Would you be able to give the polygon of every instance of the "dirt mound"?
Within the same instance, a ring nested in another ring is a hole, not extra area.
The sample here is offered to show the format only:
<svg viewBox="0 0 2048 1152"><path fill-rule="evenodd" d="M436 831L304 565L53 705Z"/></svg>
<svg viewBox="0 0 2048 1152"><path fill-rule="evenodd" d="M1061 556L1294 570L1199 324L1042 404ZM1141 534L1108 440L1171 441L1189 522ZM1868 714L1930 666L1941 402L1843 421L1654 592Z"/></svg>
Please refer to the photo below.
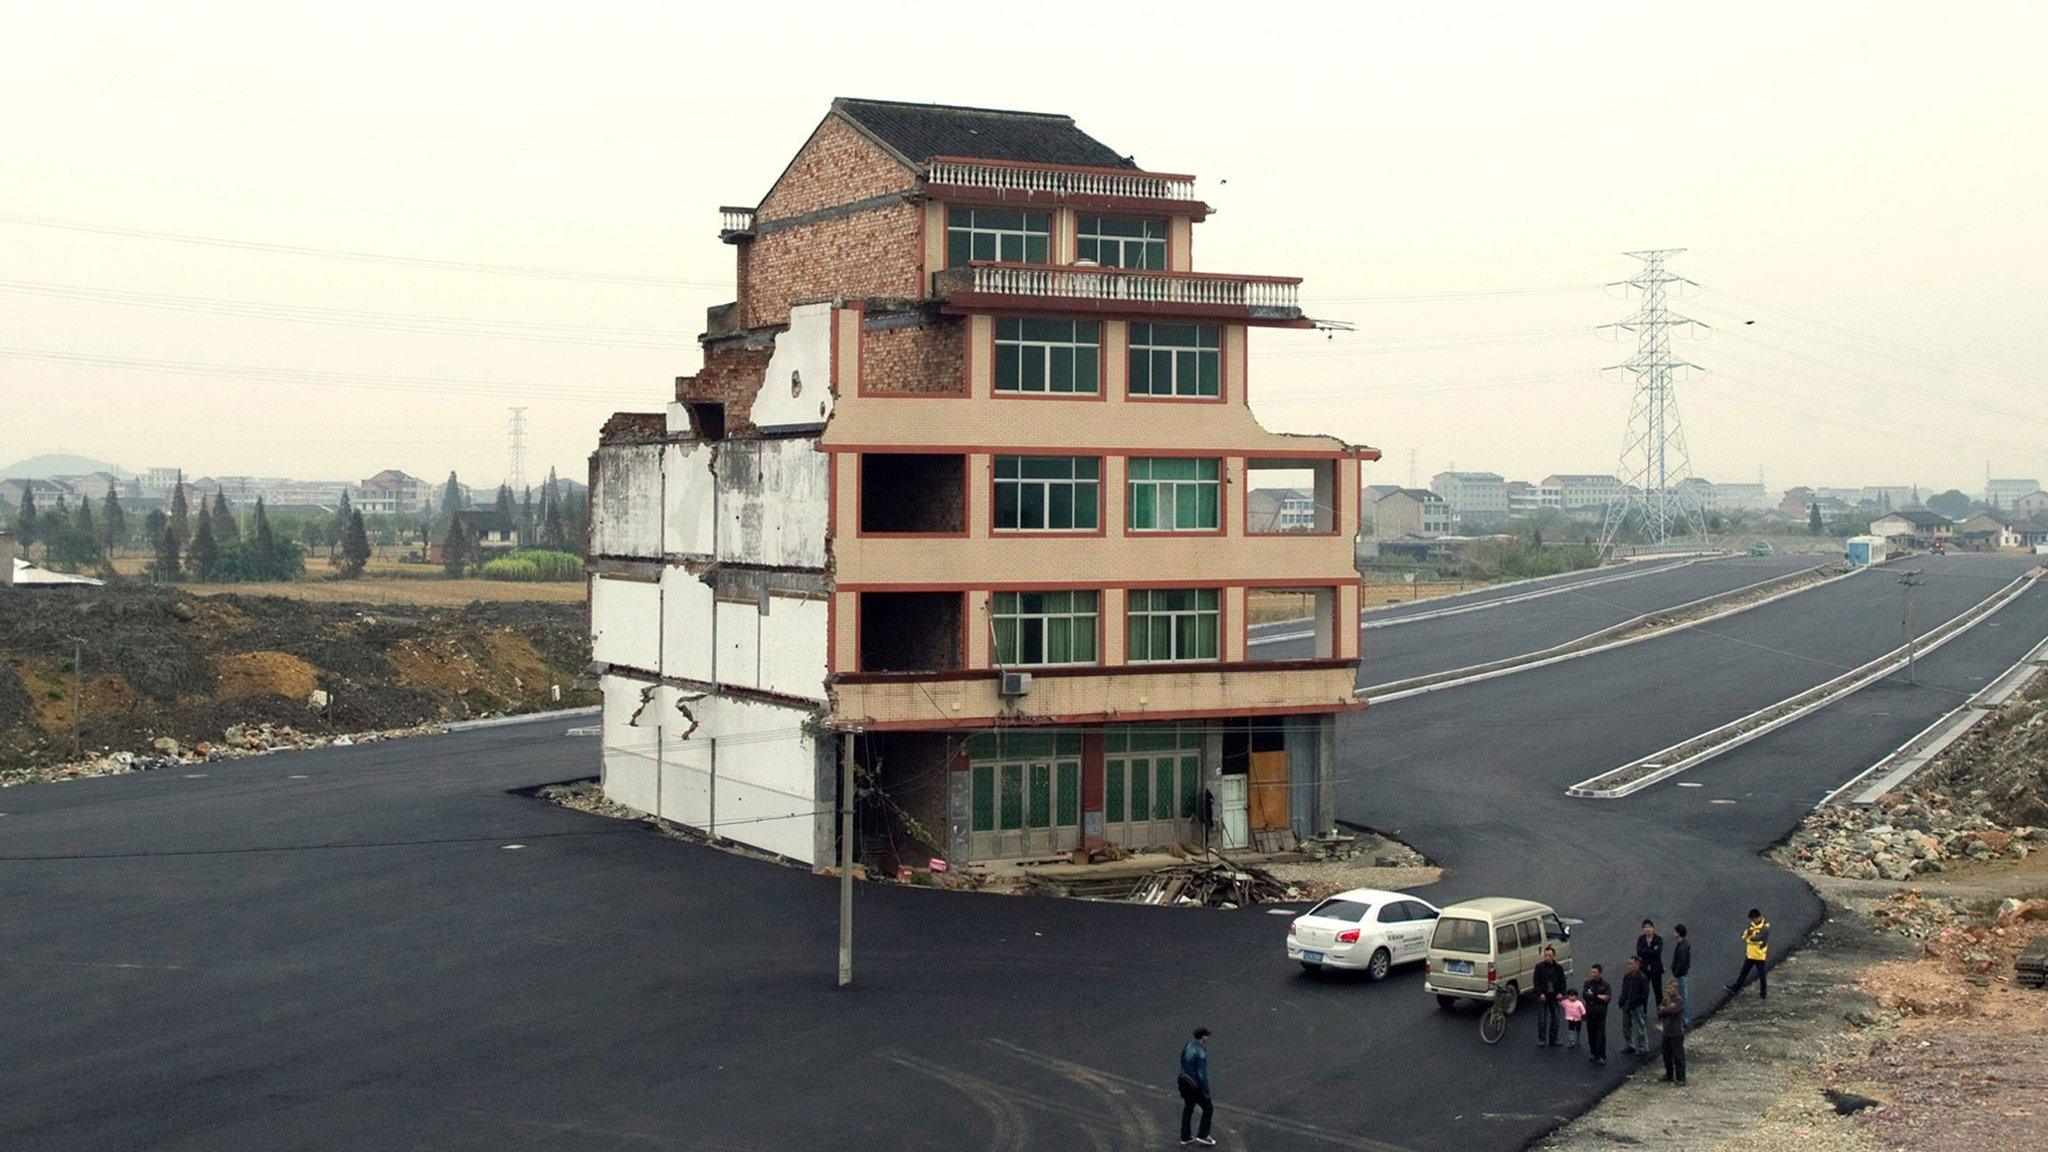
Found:
<svg viewBox="0 0 2048 1152"><path fill-rule="evenodd" d="M0 593L0 776L70 757L73 697L80 684L73 653L83 644L83 699L79 728L83 749L148 753L159 736L185 743L219 742L232 726L269 724L317 736L402 728L449 719L595 703L596 693L577 684L589 657L584 608L574 603L473 604L459 608L411 607L389 612L377 605L312 603L278 597L194 596L172 587L114 585L98 588L55 588Z"/></svg>
<svg viewBox="0 0 2048 1152"><path fill-rule="evenodd" d="M256 696L276 696L292 700L307 700L318 687L320 672L315 667L299 657L275 650L246 653L223 653L209 657L216 679L215 697L224 700L233 700Z"/></svg>

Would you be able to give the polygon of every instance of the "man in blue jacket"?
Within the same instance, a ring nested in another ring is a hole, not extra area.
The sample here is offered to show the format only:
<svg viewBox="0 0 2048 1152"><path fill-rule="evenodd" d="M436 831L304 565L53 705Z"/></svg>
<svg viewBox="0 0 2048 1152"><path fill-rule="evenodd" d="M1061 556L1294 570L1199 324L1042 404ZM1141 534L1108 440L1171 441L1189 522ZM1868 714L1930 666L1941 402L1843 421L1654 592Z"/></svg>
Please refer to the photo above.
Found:
<svg viewBox="0 0 2048 1152"><path fill-rule="evenodd" d="M1213 1146L1216 1142L1211 1136L1213 1108L1208 1072L1206 1041L1211 1032L1203 1026L1193 1030L1193 1039L1184 1046L1180 1053L1177 1086L1183 1103L1180 1132L1180 1143ZM1199 1133L1191 1133L1191 1118L1198 1105L1201 1111Z"/></svg>

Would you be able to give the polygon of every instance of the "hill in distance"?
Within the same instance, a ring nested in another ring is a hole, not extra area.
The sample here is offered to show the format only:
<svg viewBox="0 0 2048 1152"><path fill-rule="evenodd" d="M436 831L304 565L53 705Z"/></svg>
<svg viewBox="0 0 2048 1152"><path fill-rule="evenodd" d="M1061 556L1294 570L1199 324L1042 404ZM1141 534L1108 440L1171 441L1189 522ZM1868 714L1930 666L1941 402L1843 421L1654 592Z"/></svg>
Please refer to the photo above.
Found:
<svg viewBox="0 0 2048 1152"><path fill-rule="evenodd" d="M0 479L44 479L61 475L79 475L102 471L124 478L134 475L128 470L107 462L74 454L57 452L40 454L0 468Z"/></svg>

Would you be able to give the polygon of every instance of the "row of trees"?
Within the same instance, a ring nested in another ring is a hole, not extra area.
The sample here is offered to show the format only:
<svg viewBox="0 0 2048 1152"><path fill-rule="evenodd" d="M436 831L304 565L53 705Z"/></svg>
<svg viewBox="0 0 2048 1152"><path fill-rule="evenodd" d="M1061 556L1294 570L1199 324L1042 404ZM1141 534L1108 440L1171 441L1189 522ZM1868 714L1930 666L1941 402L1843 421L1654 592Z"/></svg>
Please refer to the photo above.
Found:
<svg viewBox="0 0 2048 1152"><path fill-rule="evenodd" d="M308 556L323 554L338 579L361 577L374 553L372 537L387 545L437 542L440 561L451 574L472 573L492 557L456 512L468 511L457 477L451 472L438 519L388 515L367 519L344 492L332 513L273 520L260 498L245 519L238 518L224 493L216 490L210 498L178 482L163 509L152 509L138 526L111 484L103 499L72 502L60 494L53 506L39 506L33 486L24 489L19 507L13 510L13 528L25 551L40 546L42 563L58 569L113 574L112 556L125 547L139 545L150 553L149 575L158 580L193 579L213 581L284 580L303 576ZM545 484L516 495L509 486L501 485L491 506L523 549L582 556L587 522L587 502L566 494L552 470Z"/></svg>
<svg viewBox="0 0 2048 1152"><path fill-rule="evenodd" d="M500 484L491 507L497 518L513 532L518 548L554 554L583 555L588 511L583 502L566 498L555 472L551 469L547 480L536 493L530 486L520 497L507 484ZM442 499L443 519L433 530L443 568L453 578L480 570L492 558L491 551L480 546L476 535L458 512L468 511L456 472L450 471Z"/></svg>

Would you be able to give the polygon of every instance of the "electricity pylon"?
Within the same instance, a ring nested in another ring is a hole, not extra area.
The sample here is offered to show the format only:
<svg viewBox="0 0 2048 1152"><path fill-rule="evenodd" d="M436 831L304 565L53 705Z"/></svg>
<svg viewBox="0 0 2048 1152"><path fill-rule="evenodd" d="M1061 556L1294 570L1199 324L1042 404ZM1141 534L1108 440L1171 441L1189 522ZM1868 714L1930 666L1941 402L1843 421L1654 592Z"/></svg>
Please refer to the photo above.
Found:
<svg viewBox="0 0 2048 1152"><path fill-rule="evenodd" d="M1637 350L1626 362L1607 368L1630 373L1635 389L1618 470L1623 491L1606 509L1601 536L1602 551L1612 549L1633 519L1646 543L1662 544L1689 531L1706 542L1704 506L1696 486L1682 483L1692 477L1689 454L1673 392L1674 373L1699 367L1673 357L1670 345L1672 330L1687 326L1708 327L1699 321L1670 312L1665 301L1665 285L1697 283L1666 271L1665 260L1685 249L1626 252L1645 266L1635 277L1609 287L1624 287L1640 296L1640 306L1632 316L1604 327L1635 334Z"/></svg>

